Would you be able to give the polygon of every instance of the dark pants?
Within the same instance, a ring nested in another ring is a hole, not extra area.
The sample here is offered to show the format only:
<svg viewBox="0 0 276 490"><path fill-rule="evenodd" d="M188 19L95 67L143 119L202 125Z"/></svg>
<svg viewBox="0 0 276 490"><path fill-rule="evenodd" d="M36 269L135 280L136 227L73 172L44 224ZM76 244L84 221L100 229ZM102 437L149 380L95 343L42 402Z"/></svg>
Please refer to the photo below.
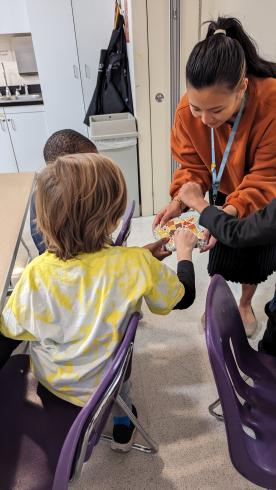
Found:
<svg viewBox="0 0 276 490"><path fill-rule="evenodd" d="M20 340L16 340L5 337L4 336L0 334L0 369L3 367L10 357L12 353L16 348L22 341Z"/></svg>

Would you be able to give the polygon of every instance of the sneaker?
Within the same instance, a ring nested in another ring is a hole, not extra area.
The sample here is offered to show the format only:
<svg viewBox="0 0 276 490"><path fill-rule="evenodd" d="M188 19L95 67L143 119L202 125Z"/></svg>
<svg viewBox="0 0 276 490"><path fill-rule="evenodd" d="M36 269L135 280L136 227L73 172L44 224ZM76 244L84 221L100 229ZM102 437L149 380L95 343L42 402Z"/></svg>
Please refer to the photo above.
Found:
<svg viewBox="0 0 276 490"><path fill-rule="evenodd" d="M111 449L118 452L128 452L131 450L136 429L135 425L134 425L130 419L129 422L130 422L129 426L122 424L115 424L113 427L113 439L111 443ZM133 415L137 418L137 411L134 405L132 405L132 411Z"/></svg>

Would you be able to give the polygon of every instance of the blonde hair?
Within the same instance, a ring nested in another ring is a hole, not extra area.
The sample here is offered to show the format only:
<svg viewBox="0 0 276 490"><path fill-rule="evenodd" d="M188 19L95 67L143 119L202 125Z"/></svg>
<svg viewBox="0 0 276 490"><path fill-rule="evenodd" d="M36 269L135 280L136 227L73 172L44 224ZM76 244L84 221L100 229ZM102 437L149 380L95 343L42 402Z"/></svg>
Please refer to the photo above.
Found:
<svg viewBox="0 0 276 490"><path fill-rule="evenodd" d="M57 158L53 164L46 167L38 176L36 198L37 228L41 231L47 248L65 261L83 252L97 252L112 242L110 236L124 212L126 207L127 195L125 180L119 167L110 159L100 154L83 153L69 155Z"/></svg>

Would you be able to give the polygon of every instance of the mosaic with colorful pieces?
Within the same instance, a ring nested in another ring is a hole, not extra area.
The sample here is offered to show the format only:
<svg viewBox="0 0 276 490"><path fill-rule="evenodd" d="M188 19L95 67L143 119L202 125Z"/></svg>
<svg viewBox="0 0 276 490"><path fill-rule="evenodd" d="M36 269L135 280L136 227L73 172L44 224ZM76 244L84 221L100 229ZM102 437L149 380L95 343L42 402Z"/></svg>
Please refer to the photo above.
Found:
<svg viewBox="0 0 276 490"><path fill-rule="evenodd" d="M203 239L204 235L204 228L199 225L199 214L195 211L188 211L180 216L170 220L163 226L158 225L154 230L154 236L157 240L163 238L169 237L170 239L166 245L166 249L170 251L175 251L174 235L175 231L179 228L187 228L192 232L198 237L198 241L197 246L201 247L206 244Z"/></svg>

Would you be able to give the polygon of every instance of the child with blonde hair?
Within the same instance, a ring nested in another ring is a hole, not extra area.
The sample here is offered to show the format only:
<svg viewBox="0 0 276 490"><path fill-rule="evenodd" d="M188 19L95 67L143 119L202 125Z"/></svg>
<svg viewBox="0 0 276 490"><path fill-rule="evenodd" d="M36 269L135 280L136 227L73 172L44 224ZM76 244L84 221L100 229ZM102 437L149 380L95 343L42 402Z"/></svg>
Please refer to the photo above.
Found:
<svg viewBox="0 0 276 490"><path fill-rule="evenodd" d="M71 404L81 407L88 401L103 377L106 368L124 334L132 313L140 310L143 297L152 313L167 314L174 308L186 308L194 301L194 274L191 256L196 239L189 231L180 230L176 237L178 260L178 275L152 255L148 249L136 247L116 247L112 245L111 235L125 211L127 199L126 185L120 169L109 159L99 154L83 154L62 156L42 171L38 177L36 195L37 227L42 234L47 249L45 253L37 257L27 266L8 301L0 318L0 331L2 335L13 339L30 341L30 354L32 369L40 384L54 395ZM128 451L131 446L134 428L129 418L116 409L113 434L113 448ZM136 410L131 401L129 380L125 380L121 396L136 416Z"/></svg>

